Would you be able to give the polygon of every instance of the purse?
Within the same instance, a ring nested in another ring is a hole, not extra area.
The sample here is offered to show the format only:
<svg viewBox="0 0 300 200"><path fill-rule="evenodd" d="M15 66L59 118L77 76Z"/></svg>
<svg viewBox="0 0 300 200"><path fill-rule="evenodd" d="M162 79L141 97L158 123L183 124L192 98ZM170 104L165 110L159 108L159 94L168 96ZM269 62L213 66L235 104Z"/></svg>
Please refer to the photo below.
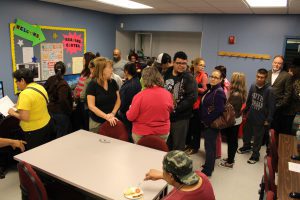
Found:
<svg viewBox="0 0 300 200"><path fill-rule="evenodd" d="M235 112L233 106L227 101L224 107L224 110L221 116L220 116L211 123L210 126L211 128L220 129L228 128L229 127L234 126L235 122ZM215 91L213 98L213 103L215 102L214 99L216 93ZM214 110L214 106L212 106L213 108Z"/></svg>

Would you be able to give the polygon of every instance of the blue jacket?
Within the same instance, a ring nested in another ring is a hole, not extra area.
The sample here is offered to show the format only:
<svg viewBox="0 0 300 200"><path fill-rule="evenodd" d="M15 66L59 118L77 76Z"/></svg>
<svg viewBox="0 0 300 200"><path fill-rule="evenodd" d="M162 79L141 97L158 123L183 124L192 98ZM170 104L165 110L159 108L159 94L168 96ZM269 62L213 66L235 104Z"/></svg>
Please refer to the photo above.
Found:
<svg viewBox="0 0 300 200"><path fill-rule="evenodd" d="M248 120L253 124L263 125L266 120L269 124L272 122L274 111L275 113L275 100L272 88L267 84L260 88L257 87L256 84L252 84L250 88L249 93L247 98L246 107L244 111L244 113L249 116L247 116L247 120Z"/></svg>
<svg viewBox="0 0 300 200"><path fill-rule="evenodd" d="M226 97L223 89L219 83L218 85L214 86L213 85L209 91L202 97L202 102L200 107L201 121L207 126L208 126L216 119L220 116L221 116L224 111L224 107L226 102Z"/></svg>

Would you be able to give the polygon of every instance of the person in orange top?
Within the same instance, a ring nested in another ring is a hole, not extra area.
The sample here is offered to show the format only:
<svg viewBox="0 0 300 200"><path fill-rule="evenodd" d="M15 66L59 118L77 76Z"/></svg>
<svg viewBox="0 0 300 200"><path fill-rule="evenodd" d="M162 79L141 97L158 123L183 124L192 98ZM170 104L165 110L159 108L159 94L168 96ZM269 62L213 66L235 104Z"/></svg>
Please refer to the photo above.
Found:
<svg viewBox="0 0 300 200"><path fill-rule="evenodd" d="M205 60L202 58L198 57L193 60L191 70L197 83L198 87L197 89L198 93L197 101L194 103L193 108L193 116L190 120L189 124L189 128L186 140L186 148L185 152L190 155L191 154L197 153L200 146L201 132L200 121L199 108L201 101L202 96L207 89L207 85L208 79L207 73L205 71Z"/></svg>

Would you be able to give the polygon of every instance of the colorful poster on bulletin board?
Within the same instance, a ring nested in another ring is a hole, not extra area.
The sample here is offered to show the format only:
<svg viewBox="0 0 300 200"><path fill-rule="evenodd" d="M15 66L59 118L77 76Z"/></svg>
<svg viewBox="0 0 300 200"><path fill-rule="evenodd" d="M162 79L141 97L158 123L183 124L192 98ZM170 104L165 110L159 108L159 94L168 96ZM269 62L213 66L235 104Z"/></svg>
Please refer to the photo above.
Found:
<svg viewBox="0 0 300 200"><path fill-rule="evenodd" d="M54 75L54 64L59 61L63 61L67 67L66 74L72 74L74 70L73 68L77 69L76 72L80 71L80 67L78 61L86 51L86 29L78 28L31 25L30 23L17 19L16 23L10 23L10 34L11 46L12 64L13 72L21 67L30 68L34 70L35 77L34 81L42 81L47 80L50 76ZM15 93L18 92L15 82L14 83ZM77 63L73 61L77 59Z"/></svg>
<svg viewBox="0 0 300 200"><path fill-rule="evenodd" d="M54 68L54 66L56 62L64 60L63 57L63 44L61 43L42 43L41 46L41 66L42 80L47 80L50 76L55 75Z"/></svg>

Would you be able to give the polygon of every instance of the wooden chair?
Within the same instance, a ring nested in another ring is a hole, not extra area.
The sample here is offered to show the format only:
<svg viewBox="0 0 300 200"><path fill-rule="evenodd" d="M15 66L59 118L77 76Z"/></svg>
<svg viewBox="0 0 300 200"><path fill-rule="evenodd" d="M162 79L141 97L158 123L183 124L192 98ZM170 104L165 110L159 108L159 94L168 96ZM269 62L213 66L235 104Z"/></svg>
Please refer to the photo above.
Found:
<svg viewBox="0 0 300 200"><path fill-rule="evenodd" d="M278 145L277 141L278 141L276 137L277 137L275 133L274 129L270 129L269 133L270 139L269 145L270 151L270 155L272 158L272 165L273 167L275 172L278 172Z"/></svg>
<svg viewBox="0 0 300 200"><path fill-rule="evenodd" d="M129 138L127 130L125 126L122 121L119 120L115 126L111 126L108 121L104 122L99 128L99 134L102 135L110 137L124 141L129 141Z"/></svg>
<svg viewBox="0 0 300 200"><path fill-rule="evenodd" d="M272 162L272 158L269 156L265 156L264 161L264 176L265 192L271 191L275 194L277 194L277 186L275 184L275 173L273 169Z"/></svg>
<svg viewBox="0 0 300 200"><path fill-rule="evenodd" d="M148 136L143 136L138 142L137 144L140 145L155 149L167 152L169 151L168 147L166 143L163 139L158 136L154 135L146 135Z"/></svg>
<svg viewBox="0 0 300 200"><path fill-rule="evenodd" d="M266 196L266 200L275 200L275 196L274 192L270 191L268 191Z"/></svg>
<svg viewBox="0 0 300 200"><path fill-rule="evenodd" d="M25 200L25 199L32 200L46 200L48 199L46 190L43 183L42 182L36 173L29 164L24 162L21 162L17 164L19 174L20 186L22 194L22 199Z"/></svg>

